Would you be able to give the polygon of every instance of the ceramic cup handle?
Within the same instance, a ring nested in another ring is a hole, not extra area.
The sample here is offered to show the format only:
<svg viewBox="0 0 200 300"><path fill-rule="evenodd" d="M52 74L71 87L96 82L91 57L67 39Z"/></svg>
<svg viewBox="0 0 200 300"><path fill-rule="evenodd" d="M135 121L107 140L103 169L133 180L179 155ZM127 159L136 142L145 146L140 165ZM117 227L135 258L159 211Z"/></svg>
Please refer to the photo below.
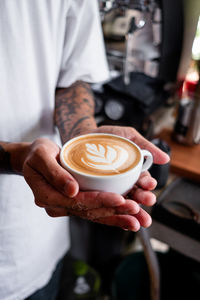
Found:
<svg viewBox="0 0 200 300"><path fill-rule="evenodd" d="M151 153L147 150L141 150L143 157L144 158L146 159L144 163L143 162L142 171L143 172L149 169L153 163L153 157Z"/></svg>

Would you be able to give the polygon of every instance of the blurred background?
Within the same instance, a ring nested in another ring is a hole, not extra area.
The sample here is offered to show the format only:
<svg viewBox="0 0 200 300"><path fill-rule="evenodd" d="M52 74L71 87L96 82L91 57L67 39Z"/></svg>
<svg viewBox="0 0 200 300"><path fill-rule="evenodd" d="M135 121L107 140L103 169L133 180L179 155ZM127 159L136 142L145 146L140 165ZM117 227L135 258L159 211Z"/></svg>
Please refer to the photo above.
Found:
<svg viewBox="0 0 200 300"><path fill-rule="evenodd" d="M103 226L71 217L71 234L72 238L71 259L71 266L74 277L69 278L69 282L73 287L68 299L80 299L127 300L132 299L149 300L198 299L200 282L200 146L200 7L200 0L99 0L99 6L107 56L110 72L110 78L107 82L92 85L96 100L95 114L98 125L112 124L126 126L132 126L141 132L144 136L170 155L171 159L170 163L163 166L153 165L149 172L159 181L155 192L158 202L149 212L152 216L153 223L150 229L141 229L137 234Z"/></svg>

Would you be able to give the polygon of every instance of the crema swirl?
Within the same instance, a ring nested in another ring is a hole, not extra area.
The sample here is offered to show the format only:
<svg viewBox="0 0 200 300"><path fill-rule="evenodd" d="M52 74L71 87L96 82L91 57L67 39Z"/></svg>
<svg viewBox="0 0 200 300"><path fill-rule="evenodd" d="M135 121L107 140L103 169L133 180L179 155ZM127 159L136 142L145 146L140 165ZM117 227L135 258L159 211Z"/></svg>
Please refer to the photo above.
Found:
<svg viewBox="0 0 200 300"><path fill-rule="evenodd" d="M114 136L100 134L94 135L87 135L87 137L80 137L72 141L67 144L64 150L64 159L68 166L73 169L77 171L85 174L102 176L119 174L127 171L131 169L137 165L140 159L140 153L136 146L128 141Z"/></svg>

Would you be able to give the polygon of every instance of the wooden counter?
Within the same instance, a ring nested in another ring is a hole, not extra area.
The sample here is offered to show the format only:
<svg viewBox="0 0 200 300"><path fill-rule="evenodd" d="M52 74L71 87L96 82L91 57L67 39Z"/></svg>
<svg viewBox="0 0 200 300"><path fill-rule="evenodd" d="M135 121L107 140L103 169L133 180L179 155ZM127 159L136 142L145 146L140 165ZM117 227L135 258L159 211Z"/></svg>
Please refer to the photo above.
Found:
<svg viewBox="0 0 200 300"><path fill-rule="evenodd" d="M172 139L172 131L168 129L164 129L159 135L159 139L160 138L167 142L171 148L171 162L170 160L171 168L171 172L172 172L181 176L200 182L200 145L188 146L180 144Z"/></svg>

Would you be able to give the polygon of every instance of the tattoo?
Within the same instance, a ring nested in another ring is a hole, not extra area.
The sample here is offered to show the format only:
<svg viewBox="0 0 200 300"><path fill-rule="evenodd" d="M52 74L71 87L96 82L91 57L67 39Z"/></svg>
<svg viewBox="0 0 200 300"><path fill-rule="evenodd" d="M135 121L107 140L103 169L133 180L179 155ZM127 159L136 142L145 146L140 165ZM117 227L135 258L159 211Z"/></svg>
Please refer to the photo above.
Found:
<svg viewBox="0 0 200 300"><path fill-rule="evenodd" d="M7 174L13 173L12 167L11 164L11 156L9 152L5 151L5 150L1 144L0 147L0 173Z"/></svg>
<svg viewBox="0 0 200 300"><path fill-rule="evenodd" d="M94 100L92 91L89 84L85 83L81 81L78 81L72 85L68 88L58 89L56 90L55 101L55 123L59 130L62 142L65 142L71 138L82 133L88 132L97 127L94 118Z"/></svg>
<svg viewBox="0 0 200 300"><path fill-rule="evenodd" d="M92 110L93 108L93 106L88 99L84 98L83 100Z"/></svg>
<svg viewBox="0 0 200 300"><path fill-rule="evenodd" d="M85 116L85 117L80 118L73 126L71 130L71 132L74 132L75 130L79 125L79 124L83 122L84 120L89 119L89 116Z"/></svg>

